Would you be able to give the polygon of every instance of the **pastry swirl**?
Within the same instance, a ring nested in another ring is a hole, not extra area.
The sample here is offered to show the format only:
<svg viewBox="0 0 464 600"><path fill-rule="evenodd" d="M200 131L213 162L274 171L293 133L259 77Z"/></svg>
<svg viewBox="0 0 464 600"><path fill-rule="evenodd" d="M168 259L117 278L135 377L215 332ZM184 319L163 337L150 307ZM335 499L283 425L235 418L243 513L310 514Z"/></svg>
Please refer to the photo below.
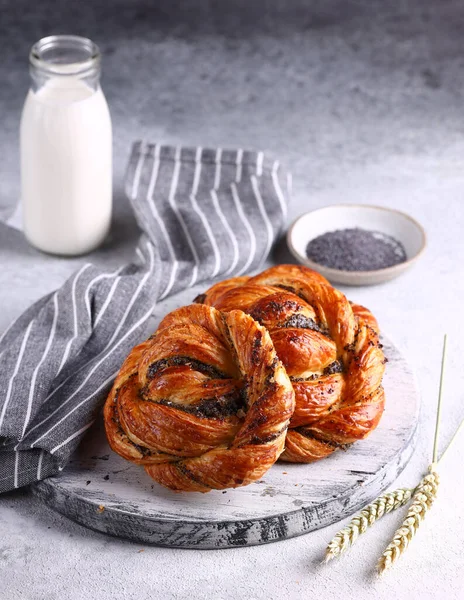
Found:
<svg viewBox="0 0 464 600"><path fill-rule="evenodd" d="M269 332L250 316L239 310L224 313L210 306L195 304L173 311L164 318L155 334L132 350L122 366L104 407L104 419L107 436L112 449L126 459L144 466L147 473L159 483L173 490L206 492L210 490L246 485L260 478L274 463L283 451L288 425L295 406L293 387L285 370L277 356Z"/></svg>
<svg viewBox="0 0 464 600"><path fill-rule="evenodd" d="M378 325L372 314L364 307L352 304L320 274L302 266L282 265L269 269L254 277L233 278L214 285L195 300L223 311L243 310L268 330L278 355L290 377L295 391L296 406L287 435L285 450L279 458L292 462L312 462L328 455L338 448L343 447L367 436L377 425L384 409L384 392L382 382L385 360L378 337Z"/></svg>

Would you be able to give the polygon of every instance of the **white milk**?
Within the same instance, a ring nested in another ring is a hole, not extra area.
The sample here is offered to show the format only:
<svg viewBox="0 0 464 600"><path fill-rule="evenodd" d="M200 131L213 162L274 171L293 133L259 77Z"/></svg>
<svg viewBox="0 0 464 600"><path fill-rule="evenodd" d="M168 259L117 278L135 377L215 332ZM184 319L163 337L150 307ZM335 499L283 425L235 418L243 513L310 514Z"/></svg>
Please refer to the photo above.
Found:
<svg viewBox="0 0 464 600"><path fill-rule="evenodd" d="M110 115L105 98L99 86L96 92L75 76L56 76L51 78L36 92L30 89L23 109L20 132L21 160L21 196L25 234L30 243L43 251L63 255L76 255L88 252L96 247L103 241L109 230L112 207L112 132Z"/></svg>

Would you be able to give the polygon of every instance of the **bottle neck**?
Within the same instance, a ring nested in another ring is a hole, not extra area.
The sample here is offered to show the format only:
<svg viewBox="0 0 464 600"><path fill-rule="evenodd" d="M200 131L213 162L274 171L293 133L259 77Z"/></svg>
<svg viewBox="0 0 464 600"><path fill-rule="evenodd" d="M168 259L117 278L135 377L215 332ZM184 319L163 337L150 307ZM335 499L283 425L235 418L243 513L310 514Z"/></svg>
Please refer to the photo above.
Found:
<svg viewBox="0 0 464 600"><path fill-rule="evenodd" d="M101 58L99 48L89 39L76 36L59 35L43 38L32 47L29 57L30 73L32 81L32 90L37 91L51 79L57 79L71 85L73 81L79 82L96 91L99 86L101 67Z"/></svg>

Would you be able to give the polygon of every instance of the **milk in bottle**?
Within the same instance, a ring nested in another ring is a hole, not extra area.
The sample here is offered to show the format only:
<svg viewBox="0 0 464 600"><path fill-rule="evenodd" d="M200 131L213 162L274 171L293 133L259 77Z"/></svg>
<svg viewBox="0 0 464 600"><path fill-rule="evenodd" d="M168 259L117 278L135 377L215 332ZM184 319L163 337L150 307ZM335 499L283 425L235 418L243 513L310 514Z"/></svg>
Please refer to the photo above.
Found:
<svg viewBox="0 0 464 600"><path fill-rule="evenodd" d="M32 48L30 59L32 85L25 102L20 126L21 170L21 196L24 232L30 243L45 252L63 255L79 255L90 251L101 244L109 231L112 206L112 129L108 106L99 84L100 68L100 54L95 44L89 40L73 36L51 36L40 41Z"/></svg>

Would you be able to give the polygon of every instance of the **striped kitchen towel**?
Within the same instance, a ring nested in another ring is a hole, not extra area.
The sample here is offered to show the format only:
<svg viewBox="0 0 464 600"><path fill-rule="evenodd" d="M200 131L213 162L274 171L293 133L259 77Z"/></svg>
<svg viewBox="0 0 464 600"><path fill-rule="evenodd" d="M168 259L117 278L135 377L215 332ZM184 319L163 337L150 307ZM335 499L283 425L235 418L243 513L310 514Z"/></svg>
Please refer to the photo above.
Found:
<svg viewBox="0 0 464 600"><path fill-rule="evenodd" d="M146 335L146 326L159 300L204 280L240 275L257 269L266 258L285 221L289 194L288 178L278 162L268 160L262 153L194 148L176 148L137 142L133 147L127 172L126 189L142 232L133 263L109 272L90 264L83 265L60 289L38 301L16 320L0 338L0 493L23 486L60 472L95 419L121 363L132 347Z"/></svg>

